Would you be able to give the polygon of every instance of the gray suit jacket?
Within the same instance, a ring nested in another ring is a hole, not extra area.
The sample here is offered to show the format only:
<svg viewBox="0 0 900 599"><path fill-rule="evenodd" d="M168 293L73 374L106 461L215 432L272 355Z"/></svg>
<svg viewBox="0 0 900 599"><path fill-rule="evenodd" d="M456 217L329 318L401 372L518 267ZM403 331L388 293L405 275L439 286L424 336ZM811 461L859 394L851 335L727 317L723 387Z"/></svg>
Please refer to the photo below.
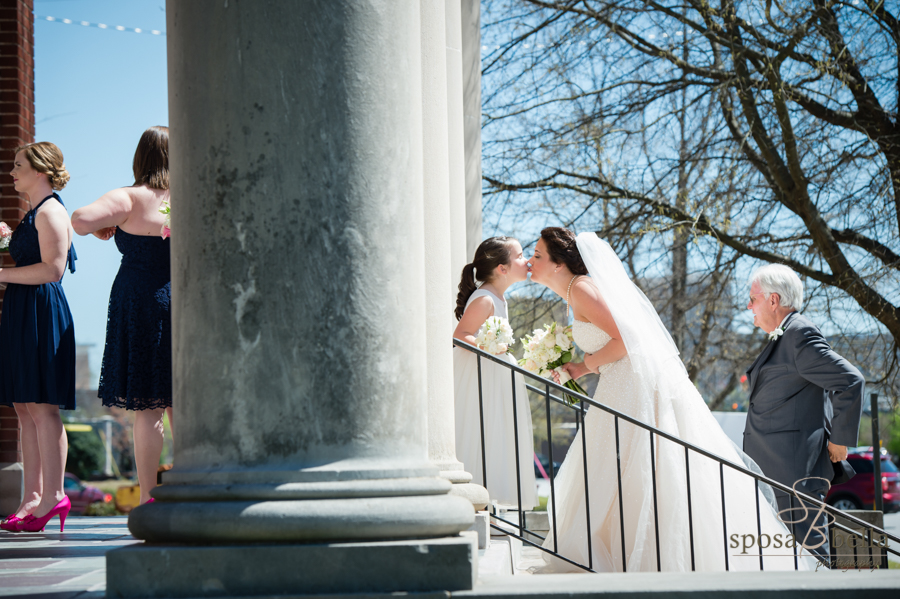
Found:
<svg viewBox="0 0 900 599"><path fill-rule="evenodd" d="M793 312L783 325L784 335L770 342L747 372L749 385L749 405L744 436L744 450L760 467L767 476L789 486L798 480L809 477L832 479L833 469L827 450L828 440L837 445L856 446L862 410L865 382L860 372L832 349L816 326L801 314ZM820 490L826 485L821 481L810 481L797 489L807 492Z"/></svg>

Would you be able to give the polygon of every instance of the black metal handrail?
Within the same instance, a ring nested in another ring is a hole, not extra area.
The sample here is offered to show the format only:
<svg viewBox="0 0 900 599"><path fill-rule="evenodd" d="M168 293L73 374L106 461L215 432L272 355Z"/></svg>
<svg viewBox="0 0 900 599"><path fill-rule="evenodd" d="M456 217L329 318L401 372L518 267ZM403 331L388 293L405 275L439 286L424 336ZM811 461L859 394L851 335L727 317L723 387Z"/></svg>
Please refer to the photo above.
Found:
<svg viewBox="0 0 900 599"><path fill-rule="evenodd" d="M695 565L690 483L690 451L719 463L724 543L725 567L729 569L725 500L724 466L755 479L757 525L758 535L762 535L759 495L760 482L789 495L793 511L795 500L819 508L830 516L829 535L832 563L835 557L834 539L837 530L859 537L859 532L837 521L836 516L862 528L863 538L868 538L869 562L875 567L887 568L887 552L900 557L898 550L891 547L889 541L900 547L900 538L840 510L822 501L728 460L583 395L533 373L458 339L454 339L453 344L476 355L478 375L482 462L482 479L487 487L484 417L481 360L486 359L510 369L513 392L514 433L518 447L518 429L516 416L515 375L519 374L539 383L542 388L526 383L525 388L544 397L547 423L552 513L553 550L527 539L525 533L545 541L539 533L526 530L525 512L519 506L517 523L501 518L496 512L491 518L508 525L508 529L491 523L493 528L584 570L593 572L586 439L584 417L588 406L605 411L614 417L616 449L619 519L624 523L621 478L621 454L618 435L620 419L649 432L650 440L657 569L661 571L654 435L684 447L685 456L691 559L692 571ZM581 564L558 553L558 545L550 405L551 400L574 411L577 424L581 429L588 564ZM875 533L885 540L880 566L874 566L872 551ZM517 449L515 453L519 503L521 507L521 467ZM622 569L626 572L625 527L622 523L621 528ZM827 566L828 560L813 552L807 552ZM795 570L799 567L796 543L794 549ZM563 398L567 396L578 400L576 405L571 404ZM762 550L759 552L760 570L764 570ZM857 548L853 545L854 562L858 562ZM552 394L551 389L561 394Z"/></svg>

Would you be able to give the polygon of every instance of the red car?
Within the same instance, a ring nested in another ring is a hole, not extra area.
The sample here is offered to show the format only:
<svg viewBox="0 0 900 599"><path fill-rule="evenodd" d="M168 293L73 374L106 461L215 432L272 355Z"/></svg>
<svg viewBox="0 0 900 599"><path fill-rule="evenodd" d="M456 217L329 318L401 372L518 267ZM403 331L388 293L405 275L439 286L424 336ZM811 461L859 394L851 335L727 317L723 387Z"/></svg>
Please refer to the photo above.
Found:
<svg viewBox="0 0 900 599"><path fill-rule="evenodd" d="M64 480L64 491L72 505L71 511L73 515L78 515L82 514L88 505L95 502L107 502L111 501L111 496L105 494L99 489L93 486L85 485L76 475L66 472Z"/></svg>
<svg viewBox="0 0 900 599"><path fill-rule="evenodd" d="M826 498L826 502L841 510L856 509L872 510L875 498L874 483L874 468L872 448L862 448L859 452L849 453L847 460L857 473L851 480L846 483L831 487ZM881 455L881 486L883 494L883 501L884 513L900 511L900 473L888 455Z"/></svg>

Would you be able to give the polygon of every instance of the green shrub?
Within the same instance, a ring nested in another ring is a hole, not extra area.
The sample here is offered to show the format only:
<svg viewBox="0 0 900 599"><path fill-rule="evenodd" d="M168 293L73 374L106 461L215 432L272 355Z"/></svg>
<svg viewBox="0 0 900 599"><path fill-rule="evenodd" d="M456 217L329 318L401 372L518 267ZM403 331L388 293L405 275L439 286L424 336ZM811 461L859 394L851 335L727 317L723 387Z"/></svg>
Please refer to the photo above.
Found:
<svg viewBox="0 0 900 599"><path fill-rule="evenodd" d="M101 470L105 461L105 448L97 433L92 432L68 432L68 451L66 467L66 471L71 472L81 479L88 479L95 472Z"/></svg>
<svg viewBox="0 0 900 599"><path fill-rule="evenodd" d="M896 412L889 415L885 415L884 418L889 421L886 437L883 441L883 447L887 448L890 453L896 456L900 454L900 413Z"/></svg>
<svg viewBox="0 0 900 599"><path fill-rule="evenodd" d="M92 516L97 517L122 515L122 513L117 510L114 502L103 502L99 501L90 504L86 507L83 516Z"/></svg>

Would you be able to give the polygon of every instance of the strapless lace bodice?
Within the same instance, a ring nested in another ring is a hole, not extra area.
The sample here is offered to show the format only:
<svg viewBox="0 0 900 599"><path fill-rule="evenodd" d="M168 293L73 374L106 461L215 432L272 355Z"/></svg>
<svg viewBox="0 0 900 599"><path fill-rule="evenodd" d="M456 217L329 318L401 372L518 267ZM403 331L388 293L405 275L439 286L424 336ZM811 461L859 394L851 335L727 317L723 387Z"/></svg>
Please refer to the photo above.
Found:
<svg viewBox="0 0 900 599"><path fill-rule="evenodd" d="M580 349L586 353L595 353L605 346L611 339L610 335L592 323L583 321L575 320L572 329L573 339Z"/></svg>

